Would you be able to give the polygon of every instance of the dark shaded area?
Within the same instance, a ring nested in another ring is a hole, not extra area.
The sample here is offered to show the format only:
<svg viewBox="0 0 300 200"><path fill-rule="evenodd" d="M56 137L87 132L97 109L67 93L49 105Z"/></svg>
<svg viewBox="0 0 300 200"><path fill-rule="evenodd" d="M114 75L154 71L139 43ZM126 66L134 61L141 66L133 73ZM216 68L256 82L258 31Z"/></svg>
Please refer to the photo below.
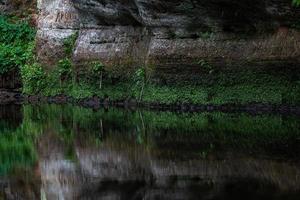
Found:
<svg viewBox="0 0 300 200"><path fill-rule="evenodd" d="M3 89L9 90L18 89L22 87L21 78L19 73L18 70L14 70L3 74L0 74L0 90Z"/></svg>
<svg viewBox="0 0 300 200"><path fill-rule="evenodd" d="M150 27L166 27L185 28L188 30L195 30L206 31L213 30L239 34L243 33L249 35L259 33L265 33L273 31L281 26L292 26L300 16L300 12L297 8L293 8L290 0L200 0L156 0L152 1L140 0L136 1L130 0L116 1L118 0L99 0L85 1L73 0L77 8L89 15L95 15L99 20L98 25L136 25Z"/></svg>
<svg viewBox="0 0 300 200"><path fill-rule="evenodd" d="M21 125L22 124L23 116L23 112L22 107L21 105L9 104L7 105L0 105L0 123L6 124L5 125L5 126L15 129ZM0 127L3 128L5 127Z"/></svg>

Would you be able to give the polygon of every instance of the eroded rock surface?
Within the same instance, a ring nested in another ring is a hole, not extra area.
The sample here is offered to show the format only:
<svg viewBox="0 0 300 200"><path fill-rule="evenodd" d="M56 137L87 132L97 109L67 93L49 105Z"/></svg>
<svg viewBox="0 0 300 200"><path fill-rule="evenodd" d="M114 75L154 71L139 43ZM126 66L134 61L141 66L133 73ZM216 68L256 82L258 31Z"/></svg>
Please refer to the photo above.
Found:
<svg viewBox="0 0 300 200"><path fill-rule="evenodd" d="M99 60L107 65L117 68L121 66L140 66L144 65L154 67L158 73L163 72L169 74L192 70L199 68L199 61L204 60L218 67L248 64L252 63L287 61L295 63L299 62L300 48L300 32L292 28L300 17L300 9L292 6L290 0L159 0L38 0L39 13L38 32L37 36L38 54L41 61L52 66L58 59L63 57L63 40L78 31L79 35L75 47L73 55L74 61L79 64L92 60Z"/></svg>

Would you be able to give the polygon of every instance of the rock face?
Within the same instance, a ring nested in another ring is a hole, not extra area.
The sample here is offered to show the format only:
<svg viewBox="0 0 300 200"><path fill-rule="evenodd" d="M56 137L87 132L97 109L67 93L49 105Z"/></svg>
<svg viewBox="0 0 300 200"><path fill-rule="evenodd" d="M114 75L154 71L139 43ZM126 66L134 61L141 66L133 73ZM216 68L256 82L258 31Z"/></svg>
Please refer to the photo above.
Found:
<svg viewBox="0 0 300 200"><path fill-rule="evenodd" d="M20 16L27 16L33 14L35 11L36 0L0 0L0 13L9 14Z"/></svg>
<svg viewBox="0 0 300 200"><path fill-rule="evenodd" d="M37 40L38 56L41 61L49 66L53 65L58 59L63 57L63 40L76 32L79 33L73 54L74 62L80 65L87 61L98 60L116 69L143 66L154 68L154 73L159 74L164 73L168 74L185 72L190 73L199 69L199 62L205 61L216 67L249 65L266 62L279 63L291 62L295 63L299 62L300 52L300 32L292 28L300 17L300 9L291 6L291 0L151 0L38 0L39 15Z"/></svg>

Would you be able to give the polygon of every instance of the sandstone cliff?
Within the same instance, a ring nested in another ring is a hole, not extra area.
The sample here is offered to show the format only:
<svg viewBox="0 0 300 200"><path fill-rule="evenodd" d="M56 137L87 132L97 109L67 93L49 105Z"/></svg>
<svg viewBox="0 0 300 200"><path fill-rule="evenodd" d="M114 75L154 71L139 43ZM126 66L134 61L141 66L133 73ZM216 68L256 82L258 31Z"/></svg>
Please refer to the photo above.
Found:
<svg viewBox="0 0 300 200"><path fill-rule="evenodd" d="M76 32L79 33L73 53L74 62L81 65L90 60L99 60L109 66L119 69L141 66L149 66L155 69L154 73L160 76L164 74L170 75L175 74L179 76L196 76L201 73L201 62L205 61L217 68L255 66L266 66L269 62L273 66L291 65L299 62L300 50L300 32L293 28L300 17L300 9L292 6L290 0L151 0L38 0L38 6L39 12L37 42L39 60L51 67L58 59L63 57L63 40Z"/></svg>

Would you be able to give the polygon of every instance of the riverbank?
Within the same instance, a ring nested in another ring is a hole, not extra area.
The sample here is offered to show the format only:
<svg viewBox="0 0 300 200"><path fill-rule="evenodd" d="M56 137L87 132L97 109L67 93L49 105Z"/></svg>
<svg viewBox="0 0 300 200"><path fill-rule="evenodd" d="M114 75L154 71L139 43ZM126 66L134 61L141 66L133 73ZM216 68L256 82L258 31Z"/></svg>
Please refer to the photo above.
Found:
<svg viewBox="0 0 300 200"><path fill-rule="evenodd" d="M159 72L155 69L160 67L145 65L137 67L132 66L128 67L120 66L111 67L106 65L99 60L95 60L80 64L75 62L73 52L79 34L74 34L63 40L63 51L66 56L48 69L40 63L34 52L35 40L35 28L30 25L27 20L16 19L2 16L0 20L0 32L3 33L0 39L3 43L0 49L1 72L4 84L16 82L7 75L14 71L20 83L12 84L13 88L22 86L19 91L9 92L5 90L0 93L0 103L29 102L68 103L95 108L106 106L131 107L133 108L142 107L151 109L193 112L213 111L232 112L246 112L257 113L261 112L274 113L289 113L299 115L300 95L300 74L299 63L293 59L287 60L267 60L256 63L246 61L241 65L215 65L208 60L202 58L193 64L198 70L191 71L183 65L181 70Z"/></svg>
<svg viewBox="0 0 300 200"><path fill-rule="evenodd" d="M228 113L243 112L253 114L283 114L300 116L300 106L295 105L281 104L280 105L263 103L233 104L227 104L217 105L211 104L203 105L205 104L180 103L168 104L157 102L139 102L135 99L112 100L109 98L101 98L96 96L89 98L76 99L72 97L64 95L59 95L51 97L40 96L36 95L23 95L17 92L0 91L0 104L18 104L22 103L27 104L37 104L41 103L58 104L68 104L90 108L94 109L114 107L124 108L134 110L140 108L151 110L165 111L184 112L221 112Z"/></svg>

